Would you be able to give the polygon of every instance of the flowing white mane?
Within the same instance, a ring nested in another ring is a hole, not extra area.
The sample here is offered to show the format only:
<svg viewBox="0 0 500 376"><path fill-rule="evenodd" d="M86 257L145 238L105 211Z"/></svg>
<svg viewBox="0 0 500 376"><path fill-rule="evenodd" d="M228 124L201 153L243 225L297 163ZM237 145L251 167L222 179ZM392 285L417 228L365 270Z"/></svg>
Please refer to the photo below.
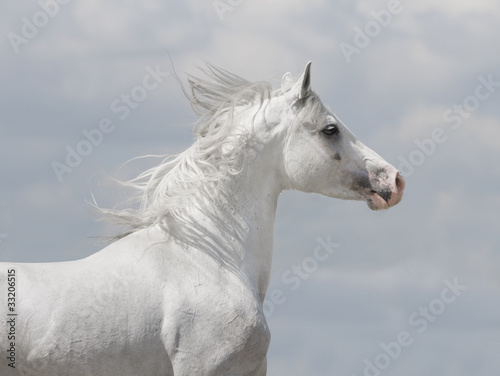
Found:
<svg viewBox="0 0 500 376"><path fill-rule="evenodd" d="M271 85L266 82L253 83L208 63L206 68L199 68L206 78L200 78L190 75L188 81L191 88L191 94L186 94L194 111L201 118L196 122L195 131L196 140L192 146L178 155L166 156L160 164L144 172L132 180L119 182L120 185L133 189L135 193L125 204L129 207L118 209L99 209L104 219L127 228L125 232L115 237L120 238L141 229L158 223L167 229L172 221L181 222L189 222L187 208L207 200L213 200L215 188L223 189L224 181L230 176L238 173L245 158L245 145L251 138L246 129L233 123L233 114L236 106L261 103L271 95Z"/></svg>

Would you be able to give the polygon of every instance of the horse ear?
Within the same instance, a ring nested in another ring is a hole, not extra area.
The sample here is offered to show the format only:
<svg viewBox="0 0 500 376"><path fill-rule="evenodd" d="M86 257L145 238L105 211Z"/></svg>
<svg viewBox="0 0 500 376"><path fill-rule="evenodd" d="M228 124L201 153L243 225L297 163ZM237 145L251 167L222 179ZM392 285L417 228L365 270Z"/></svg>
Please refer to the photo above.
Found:
<svg viewBox="0 0 500 376"><path fill-rule="evenodd" d="M292 81L290 73L286 73L282 78L281 89L283 93L288 93L287 95L292 98L299 99L305 98L308 94L310 90L310 74L311 62L308 62L303 73L299 79L295 82Z"/></svg>
<svg viewBox="0 0 500 376"><path fill-rule="evenodd" d="M287 92L292 86L294 82L293 83L292 77L290 72L286 72L282 78L281 83L281 90L283 94Z"/></svg>
<svg viewBox="0 0 500 376"><path fill-rule="evenodd" d="M301 87L299 95L299 99L306 97L310 89L310 71L312 62L310 61L309 61L306 66L304 72L298 81L299 82L301 83Z"/></svg>

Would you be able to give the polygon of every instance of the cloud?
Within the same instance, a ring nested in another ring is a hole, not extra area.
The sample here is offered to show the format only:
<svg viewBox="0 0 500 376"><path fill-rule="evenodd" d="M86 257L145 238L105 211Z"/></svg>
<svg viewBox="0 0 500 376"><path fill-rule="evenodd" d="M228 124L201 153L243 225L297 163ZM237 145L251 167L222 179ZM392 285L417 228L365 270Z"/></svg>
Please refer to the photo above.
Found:
<svg viewBox="0 0 500 376"><path fill-rule="evenodd" d="M494 13L499 13L498 7L490 1L486 0L482 0L474 2L470 2L465 0L457 0L459 1L447 0L436 2L429 0L425 0L417 3L412 3L412 6L419 12L439 11L443 16L447 17L461 15L470 15Z"/></svg>
<svg viewBox="0 0 500 376"><path fill-rule="evenodd" d="M472 170L480 166L484 166L493 173L497 174L500 172L496 162L500 153L500 122L499 118L487 115L478 114L464 121L463 127L457 132L456 143L456 149L464 151L457 154L457 161L467 168Z"/></svg>
<svg viewBox="0 0 500 376"><path fill-rule="evenodd" d="M427 370L454 369L456 375L469 375L468 371L459 367L481 358L484 363L479 374L485 376L498 365L494 357L486 357L493 348L485 344L495 338L487 328L493 329L497 320L486 311L478 315L474 313L483 302L497 294L498 289L481 290L481 286L463 279L435 274L409 274L402 269L387 270L380 273L337 272L333 273L320 269L272 316L269 321L274 335L270 352L274 361L270 365L270 369L278 369L286 374L297 375L303 370L313 370L321 363L320 373L363 374L366 359L373 362L377 355L384 352L382 344L386 345L397 340L399 333L406 331L412 340L409 346L401 349L402 355L392 360L390 366L383 374L392 375L404 374L412 376L421 374L423 368L411 366L417 362ZM451 284L463 286L454 301L443 305L438 302L442 299L442 291ZM422 309L427 309L429 320L422 316ZM494 311L498 310L498 303L494 303L489 307ZM290 327L298 322L302 323L290 332ZM447 362L443 362L443 356L451 360L452 366ZM308 348L315 348L314 352L309 355Z"/></svg>

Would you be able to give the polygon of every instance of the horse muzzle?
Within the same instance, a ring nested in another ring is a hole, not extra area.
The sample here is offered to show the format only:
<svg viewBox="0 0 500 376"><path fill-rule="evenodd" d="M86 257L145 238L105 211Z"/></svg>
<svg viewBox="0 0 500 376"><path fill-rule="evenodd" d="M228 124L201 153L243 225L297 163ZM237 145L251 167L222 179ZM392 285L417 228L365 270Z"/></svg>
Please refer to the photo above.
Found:
<svg viewBox="0 0 500 376"><path fill-rule="evenodd" d="M367 192L365 199L370 209L375 210L382 210L387 209L399 203L402 198L405 185L405 180L397 170L391 170L392 171L388 171L383 179L378 179L377 184Z"/></svg>

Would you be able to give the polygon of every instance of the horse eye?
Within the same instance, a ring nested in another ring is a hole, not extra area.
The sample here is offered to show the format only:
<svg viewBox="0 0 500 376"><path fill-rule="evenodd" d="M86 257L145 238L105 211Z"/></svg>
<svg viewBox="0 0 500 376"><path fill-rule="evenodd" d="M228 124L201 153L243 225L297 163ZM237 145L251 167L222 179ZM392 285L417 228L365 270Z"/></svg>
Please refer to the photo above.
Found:
<svg viewBox="0 0 500 376"><path fill-rule="evenodd" d="M328 124L323 130L322 132L327 135L332 136L330 135L335 135L339 133L339 129L337 125L335 124Z"/></svg>

